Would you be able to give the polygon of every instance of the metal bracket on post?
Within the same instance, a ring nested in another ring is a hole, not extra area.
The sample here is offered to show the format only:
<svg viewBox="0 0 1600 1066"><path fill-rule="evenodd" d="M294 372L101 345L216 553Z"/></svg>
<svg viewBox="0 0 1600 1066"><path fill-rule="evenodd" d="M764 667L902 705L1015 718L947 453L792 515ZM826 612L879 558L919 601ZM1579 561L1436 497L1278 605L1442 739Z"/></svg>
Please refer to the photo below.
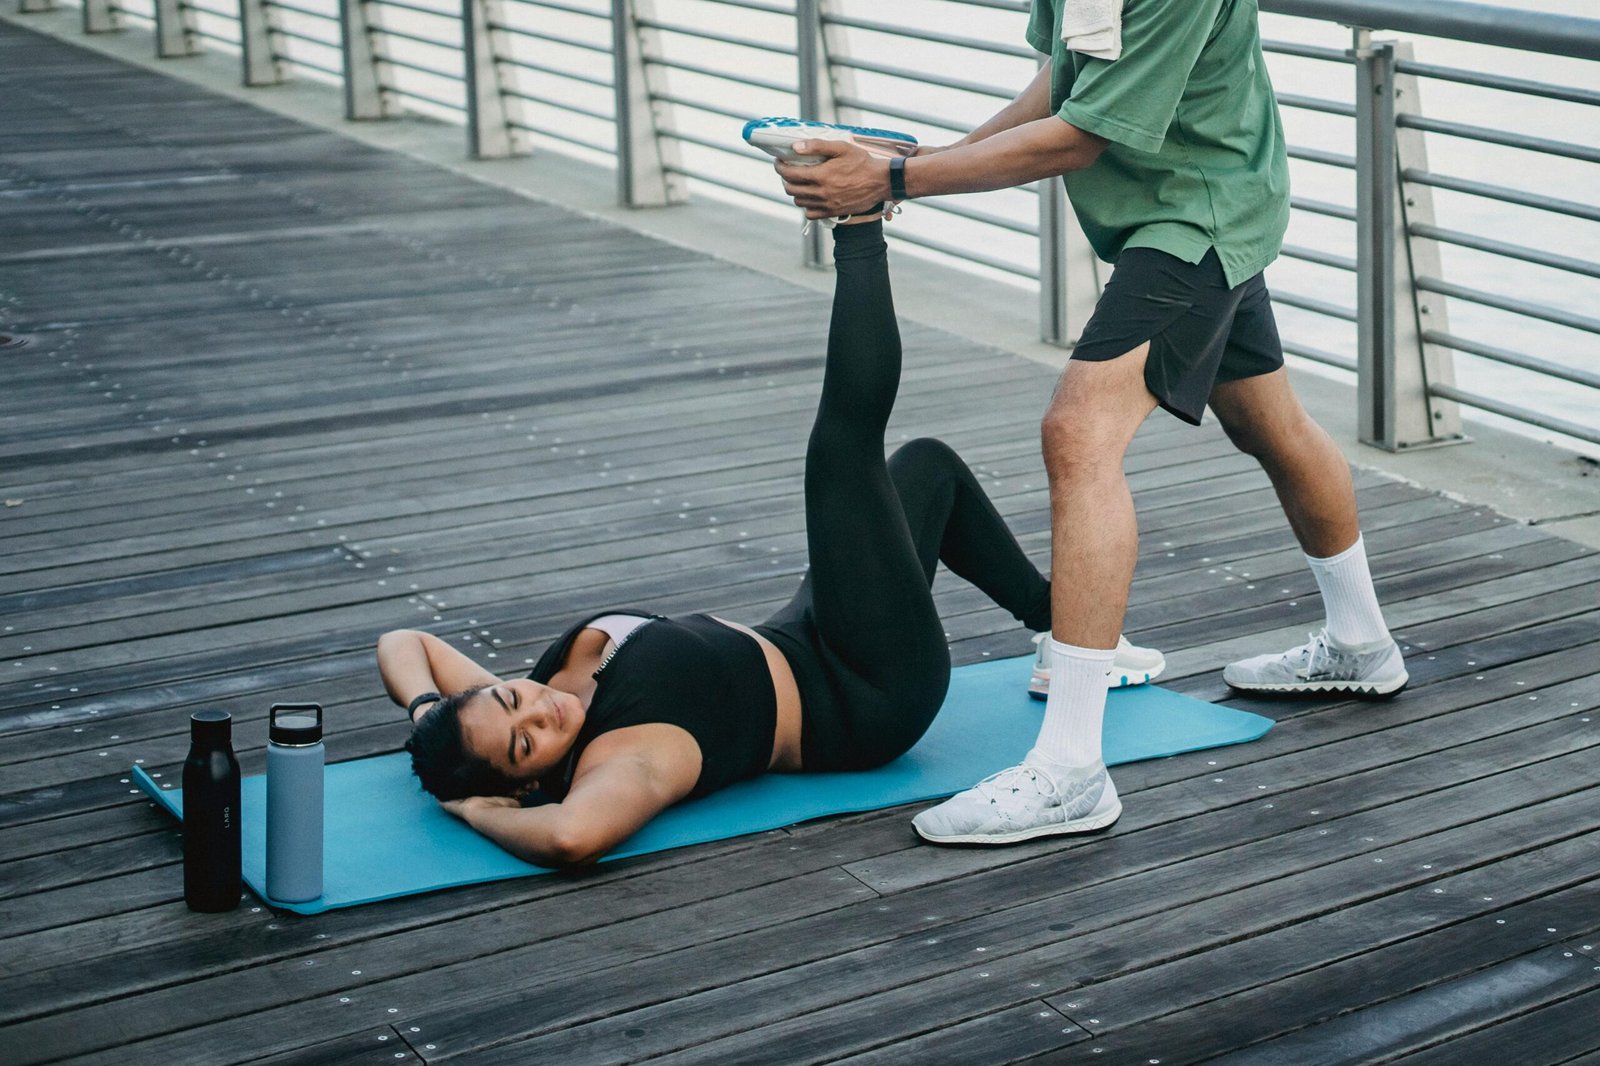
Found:
<svg viewBox="0 0 1600 1066"><path fill-rule="evenodd" d="M122 27L113 0L82 0L81 10L82 20L82 33L92 34L119 31Z"/></svg>
<svg viewBox="0 0 1600 1066"><path fill-rule="evenodd" d="M199 51L194 10L185 0L155 0L154 7L158 58L177 58L197 55Z"/></svg>
<svg viewBox="0 0 1600 1066"><path fill-rule="evenodd" d="M339 0L341 45L346 118L352 120L380 119L390 117L394 112L387 92L383 86L377 51L373 46L372 35L378 28L374 20L369 19L367 0Z"/></svg>
<svg viewBox="0 0 1600 1066"><path fill-rule="evenodd" d="M1445 296L1417 289L1417 277L1443 277L1438 244L1432 239L1412 235L1413 225L1431 225L1434 220L1432 192L1428 185L1405 181L1407 171L1426 172L1429 168L1423 131L1397 125L1395 135L1399 221L1398 235L1407 271L1401 278L1406 299L1396 326L1397 373L1402 383L1401 395L1417 392L1416 401L1401 409L1413 415L1397 426L1395 447L1408 448L1465 442L1457 402L1431 395L1431 385L1455 385L1453 355L1451 349L1424 340L1427 330L1449 333ZM1396 71L1393 76L1396 116L1422 113L1417 77ZM1414 56L1410 42L1395 42L1394 55L1397 62L1409 61Z"/></svg>
<svg viewBox="0 0 1600 1066"><path fill-rule="evenodd" d="M262 86L279 84L285 79L279 49L281 25L277 6L266 0L239 0L239 15L241 38L242 82L244 86Z"/></svg>
<svg viewBox="0 0 1600 1066"><path fill-rule="evenodd" d="M674 171L681 166L676 142L659 134L664 113L652 98L645 56L661 46L656 31L638 24L641 18L648 20L653 14L652 0L612 0L612 17L618 196L620 204L630 207L665 206L684 202L688 195L682 176Z"/></svg>
<svg viewBox="0 0 1600 1066"><path fill-rule="evenodd" d="M20 14L44 13L55 9L55 0L20 0L18 10Z"/></svg>
<svg viewBox="0 0 1600 1066"><path fill-rule="evenodd" d="M823 18L823 0L796 0L796 26L799 118L813 121L838 122L838 110L829 62L829 45L824 33ZM825 227L811 224L802 231L802 261L805 266L821 270L830 264L825 238Z"/></svg>
<svg viewBox="0 0 1600 1066"><path fill-rule="evenodd" d="M1428 372L1420 339L1421 307L1413 280L1415 268L1406 230L1406 215L1401 201L1396 116L1396 47L1393 41L1373 42L1369 30L1357 28L1350 54L1356 65L1356 159L1358 354L1358 439L1389 451L1445 442L1435 430L1434 405L1428 394Z"/></svg>
<svg viewBox="0 0 1600 1066"><path fill-rule="evenodd" d="M514 102L505 96L499 59L506 44L504 31L493 27L502 25L499 0L463 0L462 7L467 107L468 155L475 159L505 158L519 153L518 139L512 122Z"/></svg>

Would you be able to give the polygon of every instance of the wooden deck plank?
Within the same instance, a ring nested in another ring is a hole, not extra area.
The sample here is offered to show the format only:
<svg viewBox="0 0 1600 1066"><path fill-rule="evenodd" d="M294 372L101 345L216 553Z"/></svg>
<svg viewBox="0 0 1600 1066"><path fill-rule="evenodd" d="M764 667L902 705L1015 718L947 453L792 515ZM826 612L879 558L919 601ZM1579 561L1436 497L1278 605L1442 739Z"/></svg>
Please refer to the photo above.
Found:
<svg viewBox="0 0 1600 1066"><path fill-rule="evenodd" d="M1216 668L1230 657L1297 640L1321 617L1313 585L1261 472L1219 433L1153 417L1127 461L1145 533L1128 630L1165 646L1173 688L1272 715L1280 725L1259 743L1117 769L1128 812L1110 835L989 853L921 847L895 809L551 876L300 918L250 904L232 915L197 917L182 908L174 828L123 780L133 760L170 777L190 709L217 705L239 718L241 762L261 767L260 721L273 698L318 698L330 707L334 759L395 750L407 727L376 689L369 648L380 629L417 624L510 671L588 608L607 600L756 621L787 597L805 562L799 450L815 394L826 298L726 264L89 55L0 24L1 325L31 337L7 358L0 413L0 481L19 504L0 518L0 826L0 1037L21 1059L267 1061L636 1061L1187 1061L1203 1053L1250 1057L1410 1055L1421 1063L1524 1050L1529 1063L1594 1057L1592 960L1575 937L1595 915L1600 557L1547 534L1375 474L1356 473L1369 552L1390 623L1407 647L1413 687L1394 703L1260 701L1227 693ZM1055 373L909 323L907 374L891 434L946 436L966 454L1034 559L1048 558L1047 498L1035 431ZM957 662L1028 651L1027 635L965 585L942 577L935 590Z"/></svg>

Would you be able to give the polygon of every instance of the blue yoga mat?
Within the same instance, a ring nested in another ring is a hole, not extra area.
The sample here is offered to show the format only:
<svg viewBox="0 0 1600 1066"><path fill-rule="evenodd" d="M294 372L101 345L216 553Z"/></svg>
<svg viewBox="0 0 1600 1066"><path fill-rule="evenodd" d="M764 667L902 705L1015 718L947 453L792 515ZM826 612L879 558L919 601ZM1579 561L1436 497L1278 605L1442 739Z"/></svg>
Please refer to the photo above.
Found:
<svg viewBox="0 0 1600 1066"><path fill-rule="evenodd" d="M861 773L770 774L669 809L606 857L605 861L776 828L827 815L870 810L950 795L1021 759L1036 736L1044 705L1025 694L1032 657L972 664L954 670L946 703L927 734L909 753L885 767ZM265 778L257 775L242 782L244 880L265 902L303 915L450 887L551 872L517 859L439 808L416 784L403 753L332 764L327 768L324 896L307 903L277 903L265 893ZM1146 685L1111 692L1103 731L1106 762L1117 764L1255 740L1269 731L1272 720ZM181 791L164 787L135 766L136 784L175 816L182 818Z"/></svg>

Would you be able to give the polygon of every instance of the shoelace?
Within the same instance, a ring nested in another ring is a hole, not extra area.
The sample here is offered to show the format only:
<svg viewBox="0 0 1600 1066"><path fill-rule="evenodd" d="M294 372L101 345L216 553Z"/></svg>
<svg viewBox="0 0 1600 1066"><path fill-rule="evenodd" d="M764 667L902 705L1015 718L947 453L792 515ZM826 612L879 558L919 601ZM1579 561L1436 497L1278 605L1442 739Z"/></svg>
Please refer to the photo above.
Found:
<svg viewBox="0 0 1600 1066"><path fill-rule="evenodd" d="M1043 786L1038 789L1039 793L1049 799L1059 799L1061 794L1054 780L1048 775L1042 774L1034 768L1024 765L1019 765L1002 770L983 779L974 786L974 791L988 799L991 804L996 803L998 795L1004 790L1014 794L1021 790L1012 782L1016 779L1025 776L1034 782L1037 787L1043 781Z"/></svg>
<svg viewBox="0 0 1600 1066"><path fill-rule="evenodd" d="M1308 644L1294 651L1304 655L1305 661L1303 666L1296 671L1297 675L1305 680L1317 675L1319 667L1332 668L1344 657L1342 652L1331 646L1326 629L1308 635Z"/></svg>
<svg viewBox="0 0 1600 1066"><path fill-rule="evenodd" d="M836 217L827 217L820 219L805 219L802 229L802 235L808 235L814 225L819 224L828 229L834 229L842 219L847 219L852 216L847 215ZM886 220L893 216L903 213L903 206L898 202L894 202L883 209L882 217Z"/></svg>

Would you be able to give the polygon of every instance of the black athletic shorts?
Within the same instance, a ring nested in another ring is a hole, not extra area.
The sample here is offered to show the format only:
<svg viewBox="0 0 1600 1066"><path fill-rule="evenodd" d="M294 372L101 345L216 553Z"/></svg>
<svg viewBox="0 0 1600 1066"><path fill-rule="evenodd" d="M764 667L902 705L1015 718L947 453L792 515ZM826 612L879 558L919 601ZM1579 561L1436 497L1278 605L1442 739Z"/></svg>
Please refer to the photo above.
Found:
<svg viewBox="0 0 1600 1066"><path fill-rule="evenodd" d="M1149 340L1150 350L1144 373L1146 384L1161 406L1184 421L1198 425L1214 384L1272 372L1283 365L1282 349L1266 286L1260 273L1230 290L1214 248L1198 264L1190 264L1166 252L1145 247L1123 251L1071 358L1101 362L1122 356Z"/></svg>

